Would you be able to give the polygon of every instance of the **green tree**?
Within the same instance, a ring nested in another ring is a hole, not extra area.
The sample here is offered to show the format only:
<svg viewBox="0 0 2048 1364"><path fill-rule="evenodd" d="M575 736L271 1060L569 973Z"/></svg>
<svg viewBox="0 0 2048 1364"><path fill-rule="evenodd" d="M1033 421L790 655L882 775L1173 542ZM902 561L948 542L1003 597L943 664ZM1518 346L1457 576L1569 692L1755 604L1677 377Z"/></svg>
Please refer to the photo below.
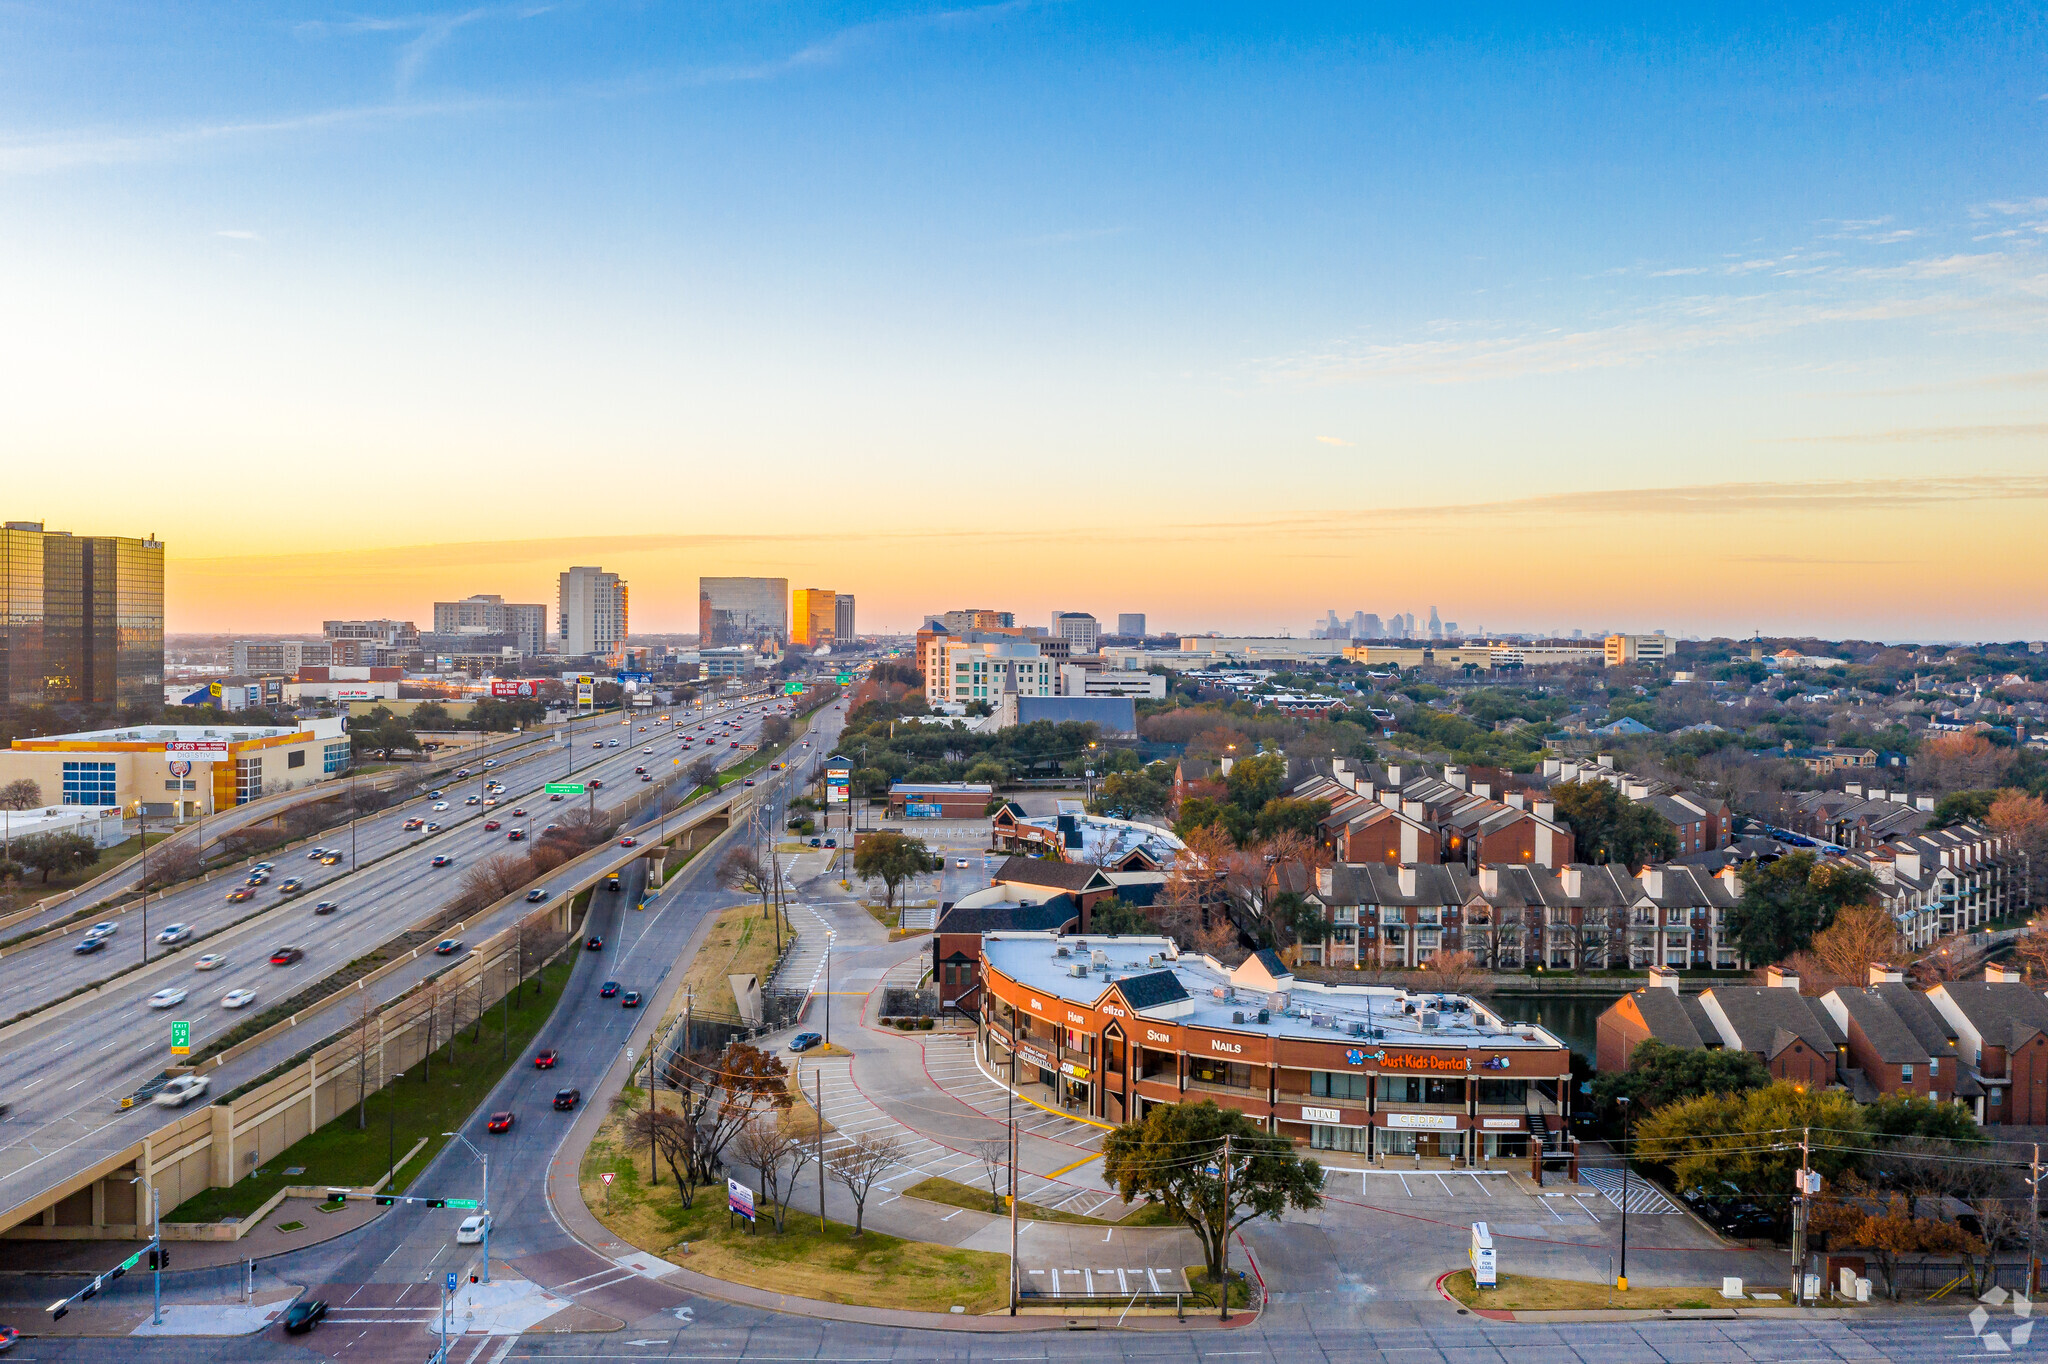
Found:
<svg viewBox="0 0 2048 1364"><path fill-rule="evenodd" d="M426 702L413 707L409 717L411 727L416 731L439 732L451 729L454 725L450 712L445 706L437 702Z"/></svg>
<svg viewBox="0 0 2048 1364"><path fill-rule="evenodd" d="M1226 781L1229 800L1254 816L1270 801L1279 795L1285 778L1287 763L1285 755L1277 753L1261 753L1235 760Z"/></svg>
<svg viewBox="0 0 2048 1364"><path fill-rule="evenodd" d="M1323 819L1329 815L1330 805L1328 801L1287 798L1272 798L1257 812L1256 831L1260 838L1269 839L1282 832L1293 832L1311 841L1318 837Z"/></svg>
<svg viewBox="0 0 2048 1364"><path fill-rule="evenodd" d="M1672 1103L1650 1113L1634 1125L1633 1153L1638 1159L1668 1168L1680 1192L1703 1188L1718 1193L1721 1181L1731 1182L1785 1220L1789 1218L1794 1176L1801 1163L1801 1129L1823 1129L1829 1138L1812 1149L1810 1162L1830 1184L1861 1164L1867 1123L1861 1107L1842 1091L1813 1091L1782 1081L1738 1095L1711 1094Z"/></svg>
<svg viewBox="0 0 2048 1364"><path fill-rule="evenodd" d="M1170 803L1172 794L1170 777L1161 780L1148 771L1120 771L1112 774L1099 783L1096 796L1089 806L1091 812L1125 818L1141 814L1164 812Z"/></svg>
<svg viewBox="0 0 2048 1364"><path fill-rule="evenodd" d="M1153 933L1158 930L1141 907L1116 897L1095 904L1090 913L1089 932L1125 935L1140 935Z"/></svg>
<svg viewBox="0 0 2048 1364"><path fill-rule="evenodd" d="M1876 882L1871 873L1844 863L1819 859L1811 852L1796 852L1768 864L1746 863L1741 872L1743 895L1728 917L1731 935L1751 962L1773 962L1811 947L1814 936L1832 924L1836 911L1847 905L1868 902L1876 895Z"/></svg>
<svg viewBox="0 0 2048 1364"><path fill-rule="evenodd" d="M1124 1124L1111 1132L1103 1144L1105 1176L1126 1202L1144 1201L1164 1207L1173 1220L1190 1228L1201 1242L1211 1282L1222 1284L1224 1249L1230 1235L1245 1223L1262 1216L1277 1222L1288 1207L1306 1211L1321 1207L1319 1162L1294 1155L1289 1139L1265 1131L1243 1112L1204 1102L1154 1105L1143 1120ZM1228 1198L1222 1175L1228 1137Z"/></svg>
<svg viewBox="0 0 2048 1364"><path fill-rule="evenodd" d="M1968 1109L1958 1104L1940 1102L1900 1090L1883 1095L1875 1102L1864 1106L1863 1113L1872 1133L1898 1137L1913 1137L1975 1143L1988 1141Z"/></svg>
<svg viewBox="0 0 2048 1364"><path fill-rule="evenodd" d="M41 872L41 881L47 885L53 875L88 868L98 860L98 849L89 837L76 833L54 833L37 835L16 841L14 845L16 860L28 868Z"/></svg>
<svg viewBox="0 0 2048 1364"><path fill-rule="evenodd" d="M1997 789L1952 791L1942 796L1935 806L1931 822L1938 827L1947 827L1967 821L1980 823L1988 817L1992 805L2000 794Z"/></svg>
<svg viewBox="0 0 2048 1364"><path fill-rule="evenodd" d="M1322 907L1311 902L1297 892L1285 891L1274 897L1266 915L1281 936L1284 945L1295 945L1322 941L1328 936L1329 924Z"/></svg>
<svg viewBox="0 0 2048 1364"><path fill-rule="evenodd" d="M985 757L968 766L963 777L964 781L974 784L984 784L994 787L1008 780L1008 770L1006 765L998 759Z"/></svg>
<svg viewBox="0 0 2048 1364"><path fill-rule="evenodd" d="M1612 1105L1617 1098L1629 1097L1639 1116L1677 1102L1707 1095L1733 1095L1770 1085L1771 1075L1752 1052L1675 1047L1648 1038L1635 1047L1627 1071L1601 1073L1593 1082L1593 1097L1603 1105Z"/></svg>
<svg viewBox="0 0 2048 1364"><path fill-rule="evenodd" d="M881 881L885 889L885 907L893 911L899 887L912 877L938 870L943 864L921 839L891 832L882 832L864 836L854 853L854 872L862 878Z"/></svg>
<svg viewBox="0 0 2048 1364"><path fill-rule="evenodd" d="M1624 864L1633 869L1651 861L1671 858L1678 852L1676 828L1650 807L1627 799L1616 785L1594 778L1553 784L1550 790L1560 820L1573 831L1575 856L1582 862Z"/></svg>

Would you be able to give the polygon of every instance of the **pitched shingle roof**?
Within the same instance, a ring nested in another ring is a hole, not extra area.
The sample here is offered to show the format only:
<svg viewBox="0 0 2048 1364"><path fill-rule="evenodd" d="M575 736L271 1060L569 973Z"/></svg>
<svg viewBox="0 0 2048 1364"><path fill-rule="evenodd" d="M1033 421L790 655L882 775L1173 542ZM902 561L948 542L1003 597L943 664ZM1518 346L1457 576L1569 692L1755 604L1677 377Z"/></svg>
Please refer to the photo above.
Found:
<svg viewBox="0 0 2048 1364"><path fill-rule="evenodd" d="M1183 1000L1190 997L1175 973L1169 970L1160 970L1115 981L1114 987L1132 1008L1142 1010Z"/></svg>

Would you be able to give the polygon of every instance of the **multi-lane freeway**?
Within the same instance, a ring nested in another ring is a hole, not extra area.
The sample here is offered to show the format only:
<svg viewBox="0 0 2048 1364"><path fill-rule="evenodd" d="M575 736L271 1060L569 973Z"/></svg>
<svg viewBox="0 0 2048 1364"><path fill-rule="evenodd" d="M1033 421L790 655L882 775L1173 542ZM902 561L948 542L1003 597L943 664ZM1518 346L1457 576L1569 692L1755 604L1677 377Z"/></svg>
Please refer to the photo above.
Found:
<svg viewBox="0 0 2048 1364"><path fill-rule="evenodd" d="M195 1051L246 1015L221 1006L231 989L254 989L258 1011L408 929L455 893L464 868L498 852L532 846L507 840L514 827L538 832L570 807L540 791L546 781L601 779L598 806L623 804L646 790L633 768L671 775L713 749L723 766L749 755L768 701L722 709L678 711L669 725L644 712L579 724L567 741L513 758L444 790L441 801L419 800L358 821L353 840L358 870L326 866L301 851L284 853L258 897L277 902L267 914L166 955L152 942L152 965L110 982L94 997L17 1028L0 1056L0 1096L12 1109L0 1126L0 1209L10 1208L129 1144L164 1117L148 1104L123 1112L117 1105L169 1064L169 1021L190 1020ZM7 958L0 974L0 1010L9 1013L62 995L140 957L140 914L128 916L108 950L80 958L62 941ZM227 904L228 882L218 879L170 895L150 912L151 933L177 920L207 928L246 915L258 902ZM256 1075L303 1046L301 1038L279 1037L210 1074L216 1092ZM446 960L428 956L376 983L379 997L393 998ZM187 999L170 1009L151 1009L148 997L166 986L187 989ZM505 783L496 806L465 805L487 778ZM282 900L276 887L293 874L306 878L305 893ZM290 966L270 966L271 952L289 944L304 954ZM465 926L465 936L478 940L500 925L487 919ZM347 854L351 841L346 829L318 840ZM196 960L207 951L224 956L227 965L201 972ZM401 827L415 817L443 825L435 834ZM536 883L554 893L573 874L561 871ZM340 906L330 914L314 912L321 900ZM500 910L507 920L526 907Z"/></svg>

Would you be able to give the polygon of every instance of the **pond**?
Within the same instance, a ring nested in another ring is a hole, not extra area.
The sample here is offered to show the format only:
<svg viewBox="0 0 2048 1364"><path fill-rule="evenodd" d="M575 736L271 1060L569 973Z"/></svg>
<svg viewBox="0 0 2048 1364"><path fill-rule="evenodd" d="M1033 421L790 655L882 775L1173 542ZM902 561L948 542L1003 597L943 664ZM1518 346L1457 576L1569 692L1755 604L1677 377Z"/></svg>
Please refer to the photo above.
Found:
<svg viewBox="0 0 2048 1364"><path fill-rule="evenodd" d="M1488 1001L1508 1021L1534 1023L1553 1033L1589 1066L1595 1061L1597 1018L1621 997L1614 994L1527 994L1496 993Z"/></svg>

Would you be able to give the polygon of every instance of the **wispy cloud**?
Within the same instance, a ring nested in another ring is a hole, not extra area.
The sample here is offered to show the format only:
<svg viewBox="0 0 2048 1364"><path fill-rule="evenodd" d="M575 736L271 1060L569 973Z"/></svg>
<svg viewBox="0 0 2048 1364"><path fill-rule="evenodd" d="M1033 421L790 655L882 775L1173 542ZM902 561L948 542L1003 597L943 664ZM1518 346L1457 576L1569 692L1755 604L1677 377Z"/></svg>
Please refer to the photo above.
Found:
<svg viewBox="0 0 2048 1364"><path fill-rule="evenodd" d="M1004 0L996 4L947 10L851 25L786 54L753 62L738 62L691 68L675 77L687 85L770 80L809 70L838 65L858 51L890 35L917 30L952 28L986 22L1030 8L1035 0Z"/></svg>
<svg viewBox="0 0 2048 1364"><path fill-rule="evenodd" d="M239 241L260 242L264 240L259 234L253 231L238 229L220 229L213 234L218 237Z"/></svg>
<svg viewBox="0 0 2048 1364"><path fill-rule="evenodd" d="M259 137L362 126L388 125L430 117L456 115L509 106L506 101L483 99L414 102L405 101L340 108L278 118L214 123L136 133L71 134L40 141L0 142L0 175L41 174L83 167L145 161L186 152L206 145Z"/></svg>
<svg viewBox="0 0 2048 1364"><path fill-rule="evenodd" d="M332 35L381 34L411 34L399 47L394 70L394 88L403 95L422 73L429 58L463 27L481 21L500 18L527 19L549 12L549 6L537 5L499 7L481 6L458 12L396 16L367 16L334 21L312 20L297 25L294 31L302 37L317 38Z"/></svg>

